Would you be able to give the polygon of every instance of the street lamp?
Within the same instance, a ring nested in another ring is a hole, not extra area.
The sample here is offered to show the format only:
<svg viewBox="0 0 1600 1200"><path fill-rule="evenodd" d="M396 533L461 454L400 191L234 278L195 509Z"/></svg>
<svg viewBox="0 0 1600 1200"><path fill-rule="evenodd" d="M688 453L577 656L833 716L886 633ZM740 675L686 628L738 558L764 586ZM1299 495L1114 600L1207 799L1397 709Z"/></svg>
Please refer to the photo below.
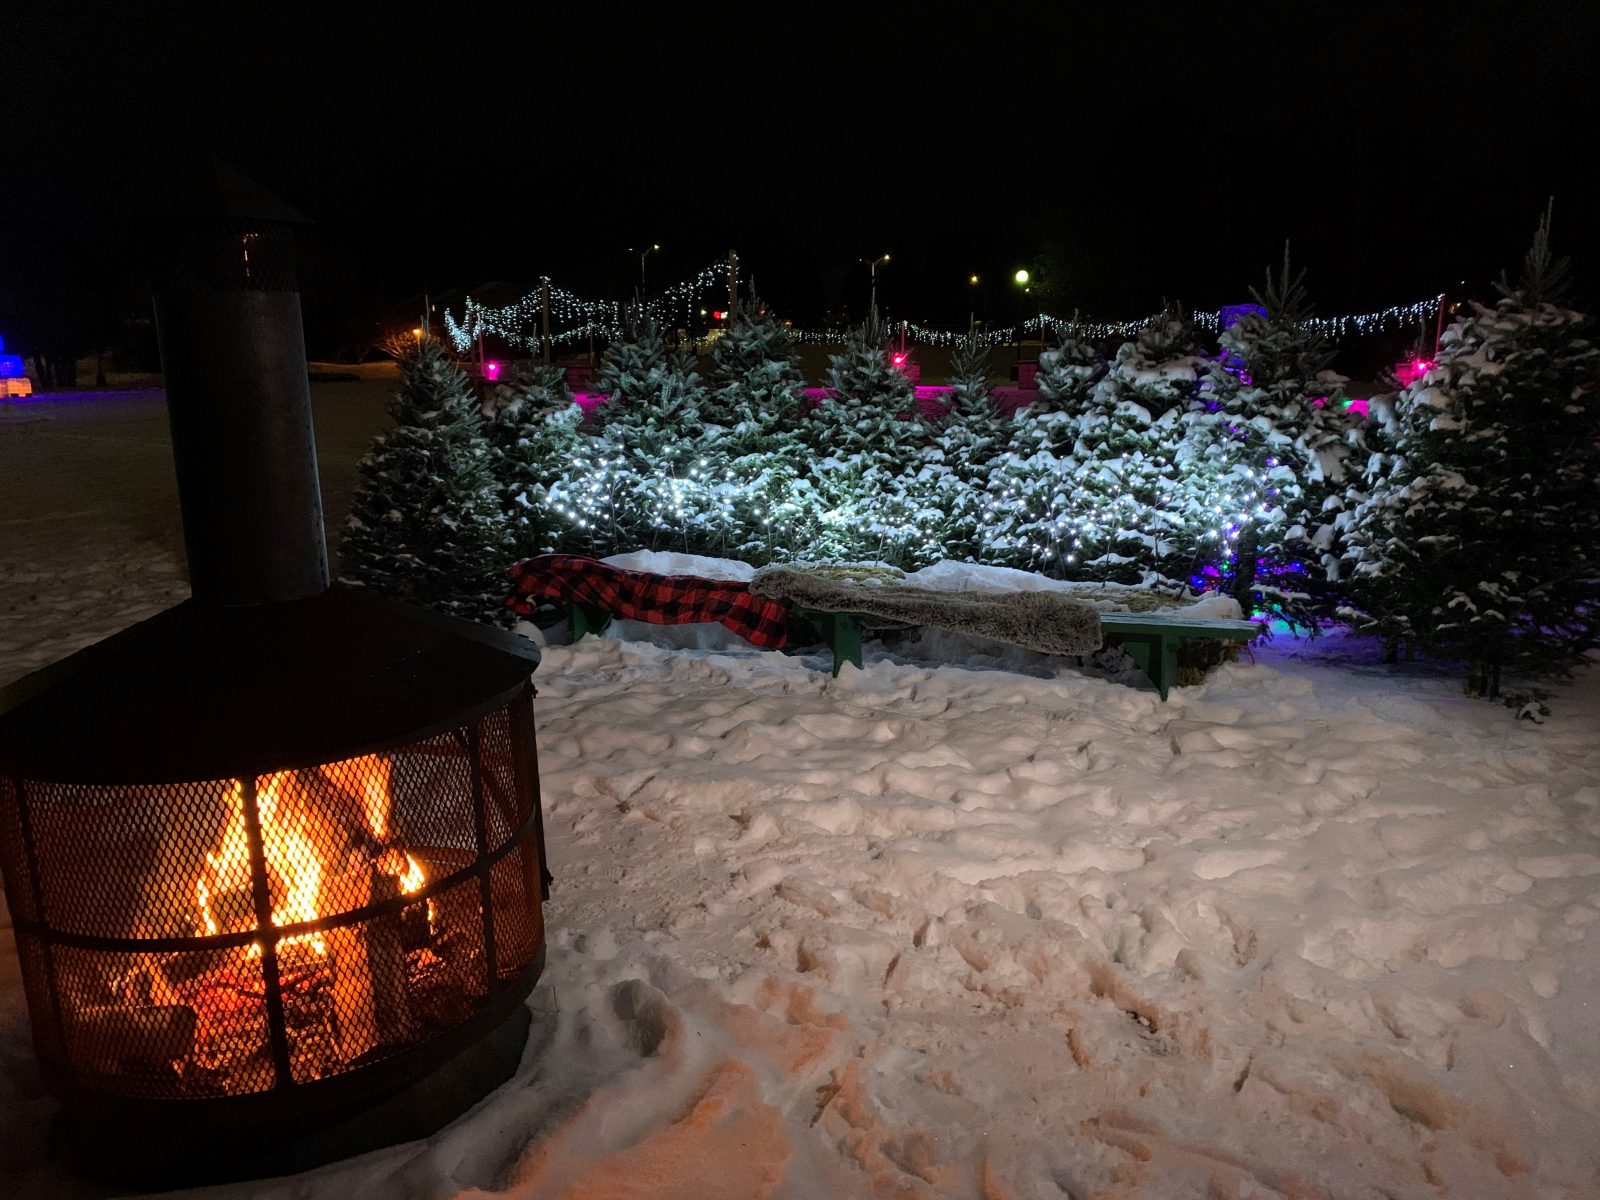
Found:
<svg viewBox="0 0 1600 1200"><path fill-rule="evenodd" d="M640 272L641 276L640 291L641 300L646 294L645 280L646 276L646 260L649 254L659 252L661 248L658 244L652 244L641 251L640 256Z"/></svg>
<svg viewBox="0 0 1600 1200"><path fill-rule="evenodd" d="M968 283L971 290L969 313L969 334L975 330L976 324L975 320L976 304L981 280L978 274L974 273L969 276Z"/></svg>
<svg viewBox="0 0 1600 1200"><path fill-rule="evenodd" d="M876 271L879 265L886 264L891 260L888 252L884 254L868 263L869 267L871 286L869 308L869 312L876 313Z"/></svg>
<svg viewBox="0 0 1600 1200"><path fill-rule="evenodd" d="M1024 268L1016 271L1013 277L1015 283L1021 290L1018 295L1018 319L1016 329L1016 339L1015 343L1017 359L1020 363L1024 313L1023 297L1030 292L1029 284L1031 276L1028 270Z"/></svg>

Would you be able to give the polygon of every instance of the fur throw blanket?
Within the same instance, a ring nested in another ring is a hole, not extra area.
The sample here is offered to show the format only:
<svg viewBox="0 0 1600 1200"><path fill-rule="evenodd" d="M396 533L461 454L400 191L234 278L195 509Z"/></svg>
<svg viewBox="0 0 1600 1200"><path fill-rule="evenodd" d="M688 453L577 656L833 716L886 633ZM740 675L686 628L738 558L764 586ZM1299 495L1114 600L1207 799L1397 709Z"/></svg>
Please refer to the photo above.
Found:
<svg viewBox="0 0 1600 1200"><path fill-rule="evenodd" d="M1101 649L1102 639L1099 612L1093 607L1052 591L998 592L947 591L892 583L866 584L822 576L784 566L760 570L748 585L752 594L788 601L798 608L827 612L858 613L905 625L930 626L984 637L1047 653L1084 654Z"/></svg>

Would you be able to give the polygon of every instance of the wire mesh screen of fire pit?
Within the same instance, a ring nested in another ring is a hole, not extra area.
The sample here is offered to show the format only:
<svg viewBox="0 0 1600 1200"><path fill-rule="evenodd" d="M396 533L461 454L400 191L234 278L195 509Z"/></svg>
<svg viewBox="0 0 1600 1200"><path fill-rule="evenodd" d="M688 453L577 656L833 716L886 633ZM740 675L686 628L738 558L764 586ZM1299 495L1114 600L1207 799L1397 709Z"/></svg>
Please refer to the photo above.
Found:
<svg viewBox="0 0 1600 1200"><path fill-rule="evenodd" d="M75 1170L152 1187L278 1174L431 1132L507 1079L520 1059L530 1016L524 1002L543 967L545 873L531 677L538 651L511 634L388 603L361 591L335 588L305 599L243 608L185 602L0 691L0 860L43 1082L64 1102L57 1143Z"/></svg>
<svg viewBox="0 0 1600 1200"><path fill-rule="evenodd" d="M465 1023L533 966L542 938L533 774L530 706L525 699L468 724L381 753L256 776L157 786L66 785L12 778L0 780L0 818L16 835L5 839L13 916L32 1012L54 1016L35 1031L42 1064L74 1086L131 1098L226 1097L309 1084L370 1064Z"/></svg>

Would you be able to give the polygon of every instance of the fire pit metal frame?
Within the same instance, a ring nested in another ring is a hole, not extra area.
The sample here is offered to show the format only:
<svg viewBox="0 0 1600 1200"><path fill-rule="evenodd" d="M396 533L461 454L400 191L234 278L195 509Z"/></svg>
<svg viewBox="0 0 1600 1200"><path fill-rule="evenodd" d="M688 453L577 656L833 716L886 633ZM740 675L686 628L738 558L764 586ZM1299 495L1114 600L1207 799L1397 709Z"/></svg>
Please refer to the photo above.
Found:
<svg viewBox="0 0 1600 1200"><path fill-rule="evenodd" d="M0 690L0 856L42 1078L64 1102L55 1144L77 1171L164 1188L282 1173L432 1132L511 1076L530 1026L526 1000L545 963L542 903L548 889L529 678L540 657L531 642L362 588L330 585L292 230L308 218L217 159L176 179L153 234L155 304L192 598ZM374 794L334 777L358 758L386 754L405 762L406 811L389 826L360 815ZM288 808L304 823L299 872L281 837ZM187 897L137 873L187 881ZM269 845L281 909L264 877ZM140 825L146 802L171 813ZM461 731L460 753L446 751L449 731Z"/></svg>
<svg viewBox="0 0 1600 1200"><path fill-rule="evenodd" d="M417 890L305 921L275 924L255 775L238 776L249 851L254 928L189 936L110 936L59 928L50 922L33 796L53 785L0 770L0 821L16 831L13 847L21 857L6 864L7 894L18 944L24 947L24 982L30 993L46 1002L30 1005L36 1014L49 1014L33 1028L42 1071L54 1089L99 1107L141 1104L236 1108L258 1114L268 1099L296 1100L314 1088L320 1096L346 1089L336 1086L353 1074L365 1100L413 1080L497 1024L528 994L543 968L542 935L533 958L510 978L500 978L501 950L495 924L505 898L495 899L494 869L513 853L522 853L521 891L529 912L535 912L548 889L532 708L533 685L525 680L514 689L430 729L416 731L381 748L357 747L352 754L405 750L448 733L461 746L469 766L473 858L466 865L428 880ZM129 1096L97 1087L72 1060L69 1025L56 953L61 948L110 954L154 954L228 950L259 944L264 1006L273 1077L271 1088L204 1098ZM484 967L483 1008L464 1021L404 1047L405 1053L314 1080L295 1080L280 969L280 946L290 940L397 917L406 909L449 893L476 878ZM482 734L486 719L506 713L511 779L517 823L494 845L489 821L490 787L485 773Z"/></svg>

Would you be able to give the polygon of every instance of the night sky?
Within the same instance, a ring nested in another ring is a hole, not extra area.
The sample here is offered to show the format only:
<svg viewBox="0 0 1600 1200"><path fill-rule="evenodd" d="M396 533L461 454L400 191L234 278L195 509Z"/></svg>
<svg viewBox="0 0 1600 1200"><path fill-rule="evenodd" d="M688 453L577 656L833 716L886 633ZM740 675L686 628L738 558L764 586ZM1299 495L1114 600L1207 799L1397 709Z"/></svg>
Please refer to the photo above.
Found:
<svg viewBox="0 0 1600 1200"><path fill-rule="evenodd" d="M865 258L890 251L879 294L892 316L963 325L972 306L1011 320L1009 273L1023 265L1050 281L1055 310L1105 318L1138 317L1169 297L1200 310L1243 298L1289 238L1322 313L1354 312L1450 291L1486 297L1488 280L1521 256L1547 196L1555 194L1555 246L1573 257L1584 297L1600 277L1600 171L1595 170L1597 20L1590 5L1417 5L1378 15L1233 7L1180 16L1156 6L746 6L736 20L714 21L714 6L537 5L500 22L469 6L384 7L146 4L122 8L9 3L0 25L5 57L4 186L0 190L0 335L35 326L47 308L89 325L141 304L141 221L165 202L173 164L215 153L314 217L303 277L313 341L346 343L412 294L551 275L577 292L624 297L637 281L639 243L661 243L649 266L652 287L674 281L736 248L766 298L805 324L866 299ZM966 286L978 271L990 295Z"/></svg>

